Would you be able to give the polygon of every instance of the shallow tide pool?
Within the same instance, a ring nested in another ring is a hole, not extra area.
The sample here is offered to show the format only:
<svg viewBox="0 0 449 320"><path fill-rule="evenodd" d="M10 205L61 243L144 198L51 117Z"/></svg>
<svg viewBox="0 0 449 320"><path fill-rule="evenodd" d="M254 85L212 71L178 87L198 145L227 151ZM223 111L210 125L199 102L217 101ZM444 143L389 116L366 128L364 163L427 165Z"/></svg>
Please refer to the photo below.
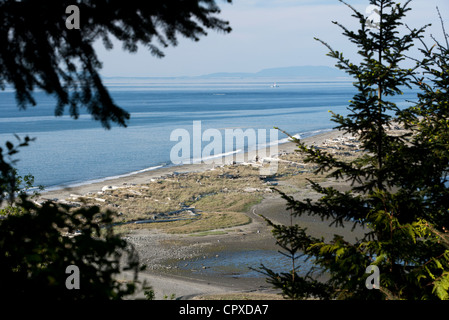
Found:
<svg viewBox="0 0 449 320"><path fill-rule="evenodd" d="M258 269L262 264L277 273L284 272L289 272L292 268L292 260L275 250L244 250L240 251L224 251L212 256L204 258L200 258L194 261L180 261L177 267L182 270L187 270L199 274L219 275L233 277L267 277L263 274L250 268ZM295 265L297 273L303 275L310 270L313 260L305 261L305 257L296 259Z"/></svg>

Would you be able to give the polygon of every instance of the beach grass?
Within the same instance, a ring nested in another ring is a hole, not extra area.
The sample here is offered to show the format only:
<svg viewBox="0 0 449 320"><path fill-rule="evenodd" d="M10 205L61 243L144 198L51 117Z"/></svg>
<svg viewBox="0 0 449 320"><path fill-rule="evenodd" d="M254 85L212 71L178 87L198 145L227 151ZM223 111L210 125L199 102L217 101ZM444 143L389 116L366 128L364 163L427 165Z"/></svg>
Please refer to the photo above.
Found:
<svg viewBox="0 0 449 320"><path fill-rule="evenodd" d="M279 294L271 293L249 292L237 292L233 293L219 294L214 294L197 296L192 299L195 300L249 300L286 300Z"/></svg>
<svg viewBox="0 0 449 320"><path fill-rule="evenodd" d="M252 220L245 214L254 205L262 200L264 194L272 192L259 175L259 170L250 166L225 166L213 170L173 175L154 180L150 183L132 186L128 185L110 189L94 195L83 196L78 199L88 205L96 205L117 212L116 223L128 224L119 226L120 230L140 228L156 228L171 233L196 233L248 224ZM153 220L158 223L149 223L138 225L131 223L140 220ZM157 222L170 219L179 221L165 222ZM179 220L180 218L189 220Z"/></svg>
<svg viewBox="0 0 449 320"><path fill-rule="evenodd" d="M311 166L302 164L303 159L301 155L293 154L287 154L284 162L279 163L276 174L268 179L261 178L259 167L250 165L228 165L205 171L174 174L159 178L145 184L116 186L93 195L86 195L77 199L88 205L96 205L102 208L115 211L117 216L114 222L122 225L114 227L118 233L125 234L131 230L147 228L160 230L167 233L176 234L203 234L247 224L252 221L248 214L253 206L261 202L265 197L277 193L272 190L273 186L288 194L295 193L307 184L306 178L314 177ZM150 223L132 223L146 219Z"/></svg>
<svg viewBox="0 0 449 320"><path fill-rule="evenodd" d="M124 183L120 185L104 187L101 192L91 192L70 200L87 205L95 205L117 213L114 223L123 224L115 228L121 233L141 228L159 229L168 233L193 234L212 232L250 223L251 219L248 214L253 206L259 203L265 198L280 196L272 187L287 194L301 193L309 195L311 191L307 187L309 179L320 183L329 179L324 175L315 175L316 166L305 161L305 155L297 152L290 146L288 152L281 151L276 173L268 177L260 176L260 168L264 164L255 162L224 165L197 171L171 172L161 176L149 179L145 183L133 184ZM315 136L313 144L317 141L316 148L323 148L344 160L356 156L357 142L353 140L340 141L334 132L332 136L328 134L320 142ZM150 223L135 224L135 223L144 220Z"/></svg>
<svg viewBox="0 0 449 320"><path fill-rule="evenodd" d="M166 232L170 233L185 234L194 234L198 233L211 232L215 230L220 230L233 227L247 224L251 222L251 218L244 214L239 212L213 212L211 213L203 213L200 219L187 221L178 221L167 223L162 229ZM160 228L159 226L156 227Z"/></svg>
<svg viewBox="0 0 449 320"><path fill-rule="evenodd" d="M202 213L200 217L196 219L165 222L155 222L143 224L133 224L119 225L114 227L114 231L118 234L126 234L132 230L141 229L157 229L166 233L173 234L183 234L198 235L202 236L214 234L228 234L223 229L244 225L249 223L253 220L246 215L240 212L208 212L206 213Z"/></svg>
<svg viewBox="0 0 449 320"><path fill-rule="evenodd" d="M184 206L196 206L196 203L203 198L222 193L238 193L249 187L256 188L261 188L262 184L258 176L258 171L253 168L236 166L217 169L218 170L198 173L181 174L160 179L148 184L118 188L114 190L106 191L94 198L89 199L92 203L109 205L121 212L130 220L135 219L143 219L152 214L156 214L178 210ZM206 204L207 200L200 203Z"/></svg>
<svg viewBox="0 0 449 320"><path fill-rule="evenodd" d="M245 194L234 192L230 193L221 193L212 195L202 198L196 202L194 204L196 208L202 211L233 212L248 212L251 207L261 201L263 197L257 194Z"/></svg>

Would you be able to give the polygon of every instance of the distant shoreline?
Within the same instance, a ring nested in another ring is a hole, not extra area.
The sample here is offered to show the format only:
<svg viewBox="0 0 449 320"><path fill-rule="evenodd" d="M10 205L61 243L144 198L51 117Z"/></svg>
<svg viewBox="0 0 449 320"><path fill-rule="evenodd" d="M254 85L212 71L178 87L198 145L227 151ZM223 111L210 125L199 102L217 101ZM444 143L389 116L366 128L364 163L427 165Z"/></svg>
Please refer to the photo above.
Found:
<svg viewBox="0 0 449 320"><path fill-rule="evenodd" d="M174 79L196 79L200 80L211 79L247 79L256 78L264 80L270 80L274 78L310 79L310 78L326 80L353 80L346 73L335 67L332 67L320 65L312 66L308 65L302 66L276 67L274 68L265 68L256 72L218 72L200 75L184 76L138 76L134 77L122 76L101 76L106 80L114 78L130 78L167 79L173 80Z"/></svg>

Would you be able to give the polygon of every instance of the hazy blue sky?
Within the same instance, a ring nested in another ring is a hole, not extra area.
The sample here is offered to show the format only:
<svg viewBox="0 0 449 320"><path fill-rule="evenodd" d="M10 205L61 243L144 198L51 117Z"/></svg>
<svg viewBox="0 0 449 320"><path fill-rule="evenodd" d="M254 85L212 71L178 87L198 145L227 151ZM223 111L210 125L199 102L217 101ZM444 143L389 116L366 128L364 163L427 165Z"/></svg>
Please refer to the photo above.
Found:
<svg viewBox="0 0 449 320"><path fill-rule="evenodd" d="M229 21L233 30L229 35L212 31L198 42L181 38L178 46L165 49L166 56L161 59L152 56L144 47L134 54L123 52L118 43L112 51L105 50L100 43L95 46L104 65L101 73L105 76L193 76L217 72L256 72L265 68L307 65L321 65L334 66L334 60L326 56L327 49L312 38L317 37L329 43L334 49L344 52L350 58L354 48L341 33L341 29L330 22L337 21L352 29L358 28L357 20L350 16L352 11L337 0L234 0L232 4L217 0L222 10L220 17ZM411 27L418 27L428 23L434 24L428 30L428 35L432 34L442 40L442 33L436 9L438 5L445 21L446 31L449 31L449 0L413 0L406 22ZM346 1L364 14L369 4L368 0L348 0Z"/></svg>

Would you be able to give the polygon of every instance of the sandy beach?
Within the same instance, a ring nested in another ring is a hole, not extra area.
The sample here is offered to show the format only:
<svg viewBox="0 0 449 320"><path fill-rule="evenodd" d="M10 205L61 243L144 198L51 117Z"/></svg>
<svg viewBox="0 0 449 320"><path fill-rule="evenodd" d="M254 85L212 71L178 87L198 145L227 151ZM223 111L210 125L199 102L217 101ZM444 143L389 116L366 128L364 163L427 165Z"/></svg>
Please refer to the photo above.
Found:
<svg viewBox="0 0 449 320"><path fill-rule="evenodd" d="M349 240L361 234L361 230L356 229L352 233L350 227L344 229L329 227L329 223L313 217L292 218L286 207L286 203L277 192L272 192L269 188L261 189L248 184L244 189L239 191L243 198L257 195L259 200L239 214L246 219L227 227L212 227L203 232L199 229L179 232L178 228L188 228L188 223L169 229L178 222L134 224L128 229L119 231L139 251L141 262L147 266L146 270L140 274L139 278L146 281L154 290L157 299L209 299L216 298L233 299L238 298L277 299L281 297L262 276L246 276L241 269L212 272L214 266L220 263L220 259L233 253L260 252L276 252L278 248L267 224L259 215L262 215L279 224L297 223L307 227L312 234L330 239L336 233L342 234ZM215 165L201 163L154 170L112 180L42 193L40 200L51 199L64 202L69 198L69 203L80 196L89 195L90 199L97 199L100 205L107 203L111 204L110 197L114 195L112 190L119 187L138 193L145 189L152 190L151 183L174 177L183 174L178 180L179 183L195 174L202 174L198 180L206 173L215 170ZM301 140L311 145L342 149L328 144L341 145L351 141L348 137L344 138L341 132L331 131ZM274 179L276 185L283 188L296 198L317 197L308 187L297 182L292 174L292 179ZM278 146L277 155L270 154L270 157L282 155L283 159L295 154L296 145L292 141ZM290 160L281 160L288 164L284 170L297 170L298 164L292 167ZM242 171L248 164L237 164L230 169ZM245 159L254 163L255 153L246 154ZM329 185L338 185L344 189L344 184L330 181L323 181ZM217 186L225 191L233 186L224 184ZM209 208L200 201L196 203L197 207ZM220 212L214 214L229 214L225 210L213 209ZM139 292L134 298L144 298L143 293ZM130 198L126 195L129 204L137 198ZM151 201L150 196L144 196L146 202ZM121 210L122 203L113 205ZM224 163L232 163L232 158L228 158ZM123 279L127 279L130 275L122 274ZM161 218L153 214L153 219ZM219 205L226 207L226 202Z"/></svg>
<svg viewBox="0 0 449 320"><path fill-rule="evenodd" d="M62 199L69 198L71 194L83 195L91 192L93 193L101 191L104 186L115 185L120 185L129 184L127 185L148 183L152 179L170 175L176 172L181 173L201 172L213 168L214 164L197 163L199 164L189 164L170 167L161 168L131 175L115 179L110 179L105 181L80 185L75 187L69 187L56 190L42 192L41 199ZM337 131L330 131L314 136L308 137L302 140L304 143L312 145L312 144L321 145L326 140L337 138L343 135ZM292 142L287 142L278 146L278 151L281 152L293 153L297 146ZM254 160L256 154L255 150L245 154L244 159ZM228 163L233 160L232 156L228 156L224 158L223 163ZM268 154L270 152L263 149L258 152L264 154Z"/></svg>

